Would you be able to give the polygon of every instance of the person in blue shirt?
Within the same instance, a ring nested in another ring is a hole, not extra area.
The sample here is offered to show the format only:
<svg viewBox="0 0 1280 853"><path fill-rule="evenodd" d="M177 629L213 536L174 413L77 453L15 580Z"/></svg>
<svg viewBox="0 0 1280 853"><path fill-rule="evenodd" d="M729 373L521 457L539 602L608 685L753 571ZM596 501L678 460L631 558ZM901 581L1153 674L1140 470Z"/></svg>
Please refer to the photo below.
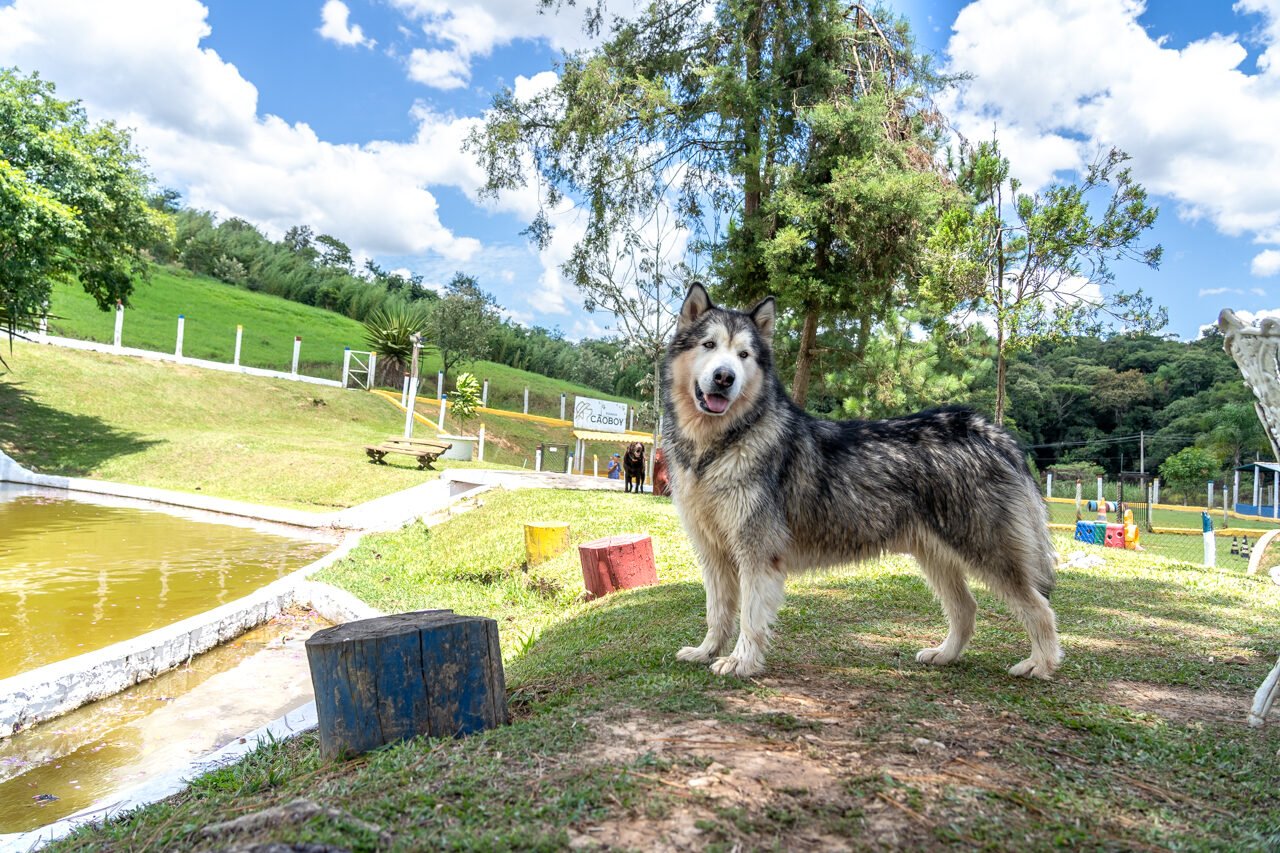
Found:
<svg viewBox="0 0 1280 853"><path fill-rule="evenodd" d="M621 479L621 468L620 455L616 453L609 459L608 472L608 479Z"/></svg>

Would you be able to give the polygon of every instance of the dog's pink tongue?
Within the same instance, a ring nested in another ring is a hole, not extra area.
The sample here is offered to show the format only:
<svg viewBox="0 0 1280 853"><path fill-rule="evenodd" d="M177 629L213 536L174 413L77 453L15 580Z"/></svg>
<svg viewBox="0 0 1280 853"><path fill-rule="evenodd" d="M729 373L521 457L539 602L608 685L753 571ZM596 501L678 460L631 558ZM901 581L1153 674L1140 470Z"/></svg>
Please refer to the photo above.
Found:
<svg viewBox="0 0 1280 853"><path fill-rule="evenodd" d="M727 409L729 402L726 397L716 394L705 394L705 400L706 406L712 413L722 413Z"/></svg>

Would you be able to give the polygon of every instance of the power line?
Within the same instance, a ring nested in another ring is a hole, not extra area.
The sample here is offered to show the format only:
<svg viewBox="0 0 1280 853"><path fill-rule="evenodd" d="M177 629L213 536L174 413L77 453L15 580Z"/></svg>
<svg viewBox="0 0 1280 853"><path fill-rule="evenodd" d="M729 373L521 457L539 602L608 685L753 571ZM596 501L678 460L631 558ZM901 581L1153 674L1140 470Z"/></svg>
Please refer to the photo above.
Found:
<svg viewBox="0 0 1280 853"><path fill-rule="evenodd" d="M1126 436L1112 436L1088 440L1026 445L1026 449L1039 449L1099 445L1118 444L1128 442L1137 442L1143 437L1138 434ZM1195 435L1151 435L1144 438L1147 443L1158 441L1195 441L1199 436Z"/></svg>

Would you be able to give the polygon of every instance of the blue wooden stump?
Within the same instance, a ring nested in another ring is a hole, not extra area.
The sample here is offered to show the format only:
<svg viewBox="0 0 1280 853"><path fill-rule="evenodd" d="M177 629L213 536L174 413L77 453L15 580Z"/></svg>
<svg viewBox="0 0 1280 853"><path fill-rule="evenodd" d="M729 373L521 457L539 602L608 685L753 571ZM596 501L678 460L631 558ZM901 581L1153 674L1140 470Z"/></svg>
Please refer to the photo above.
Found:
<svg viewBox="0 0 1280 853"><path fill-rule="evenodd" d="M457 615L448 610L406 613L353 622L316 632L305 644L315 693L321 752L326 759L354 755L413 736L452 737L466 735L508 722L506 693L496 621L490 619Z"/></svg>

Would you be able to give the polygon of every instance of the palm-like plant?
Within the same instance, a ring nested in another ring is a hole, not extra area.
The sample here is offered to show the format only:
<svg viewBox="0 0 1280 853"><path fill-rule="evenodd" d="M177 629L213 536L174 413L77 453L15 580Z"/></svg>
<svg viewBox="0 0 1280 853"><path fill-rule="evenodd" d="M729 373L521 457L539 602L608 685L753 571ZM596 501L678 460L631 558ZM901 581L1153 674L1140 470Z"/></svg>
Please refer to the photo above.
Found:
<svg viewBox="0 0 1280 853"><path fill-rule="evenodd" d="M422 309L408 306L397 306L374 311L364 322L366 345L379 356L377 375L379 384L397 387L401 376L407 372L412 357L414 336L422 334L427 324L427 314ZM423 349L430 349L424 344Z"/></svg>

